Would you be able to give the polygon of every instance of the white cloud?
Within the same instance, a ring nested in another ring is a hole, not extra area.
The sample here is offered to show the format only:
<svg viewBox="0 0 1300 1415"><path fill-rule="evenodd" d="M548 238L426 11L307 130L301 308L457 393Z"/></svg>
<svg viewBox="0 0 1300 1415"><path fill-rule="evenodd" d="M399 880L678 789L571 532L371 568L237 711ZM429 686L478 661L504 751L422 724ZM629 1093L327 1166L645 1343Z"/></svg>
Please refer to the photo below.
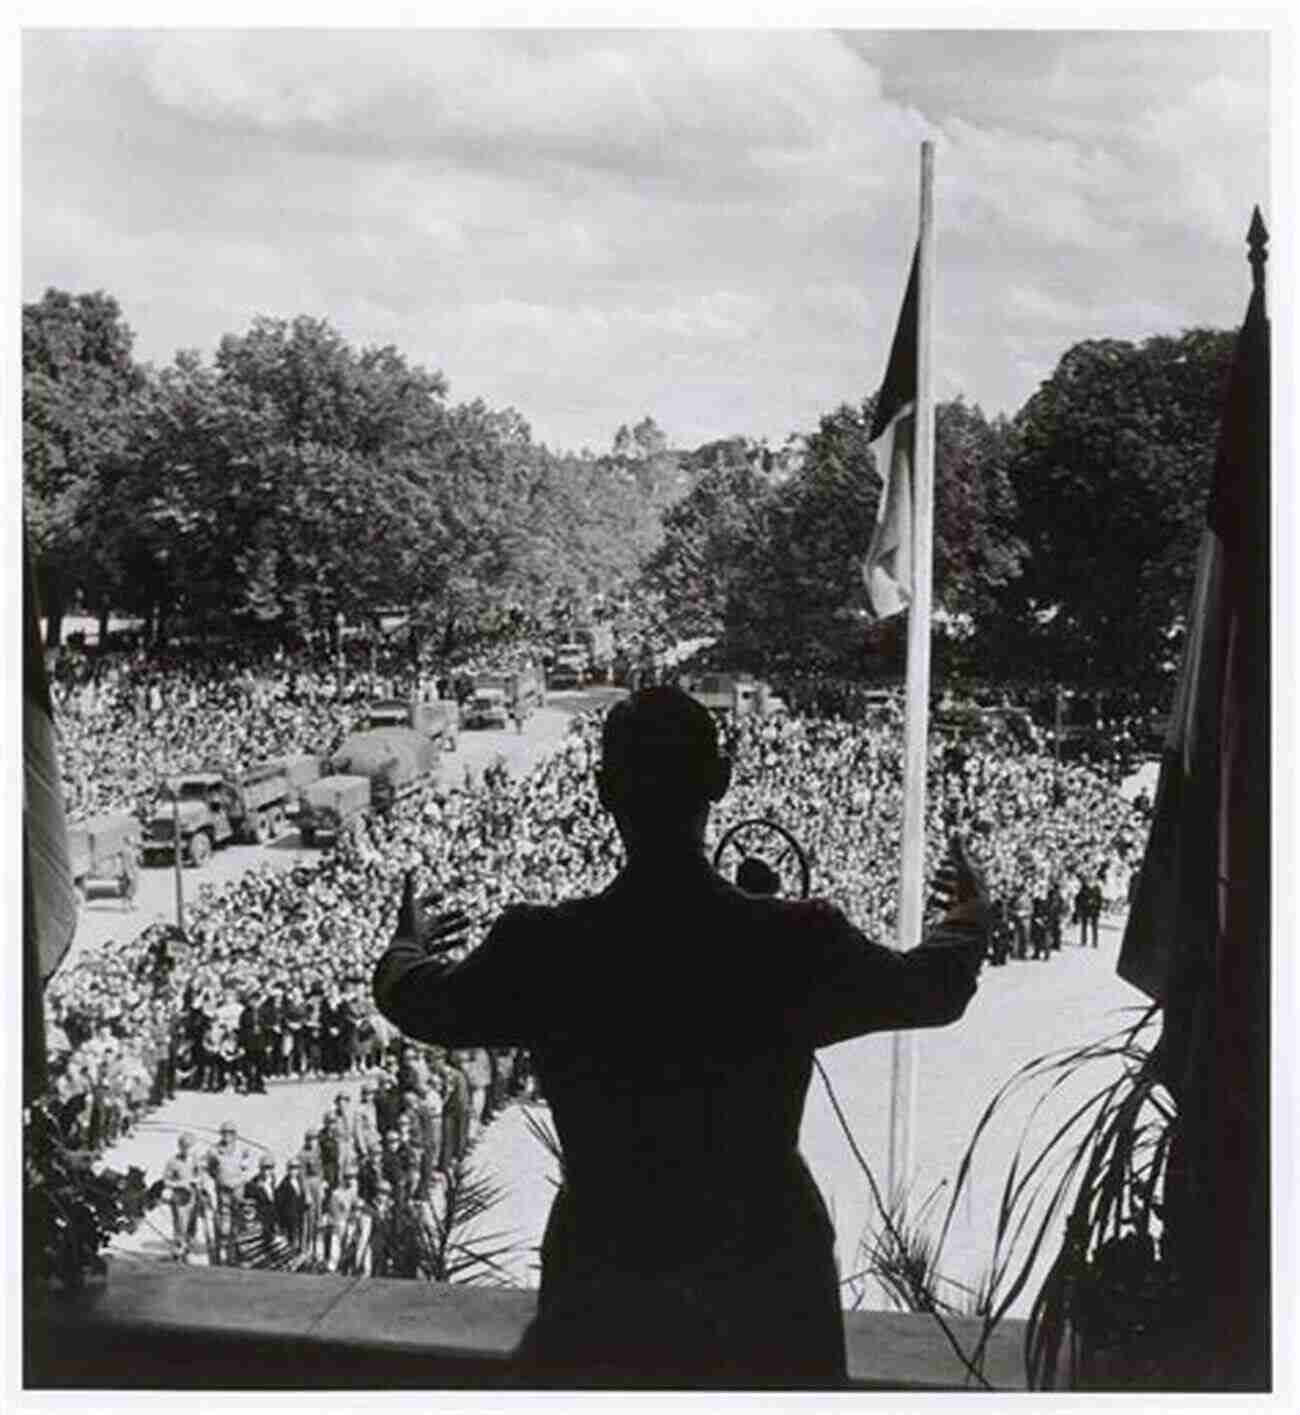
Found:
<svg viewBox="0 0 1300 1415"><path fill-rule="evenodd" d="M915 233L918 143L936 137L943 397L961 391L990 410L1016 407L1074 339L1236 321L1242 271L1230 267L1262 181L1267 117L1256 42L1218 36L945 35L683 31L662 33L526 31L40 33L24 42L24 298L51 284L113 291L138 333L141 354L163 361L179 346L208 346L258 313L324 315L357 343L388 341L448 374L454 395L515 404L552 443L602 443L618 423L651 411L679 442L745 431L778 439L839 402L869 393L882 368Z"/></svg>

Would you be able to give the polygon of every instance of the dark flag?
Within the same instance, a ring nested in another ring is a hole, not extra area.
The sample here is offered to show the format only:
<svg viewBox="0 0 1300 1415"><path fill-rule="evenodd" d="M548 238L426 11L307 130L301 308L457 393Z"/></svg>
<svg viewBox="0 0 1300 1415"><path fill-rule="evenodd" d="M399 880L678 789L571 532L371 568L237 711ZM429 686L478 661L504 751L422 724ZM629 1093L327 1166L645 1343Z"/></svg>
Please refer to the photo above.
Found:
<svg viewBox="0 0 1300 1415"><path fill-rule="evenodd" d="M1179 1151L1167 1184L1166 1244L1196 1290L1203 1291L1223 1388L1267 1389L1270 1366L1269 1153L1270 801L1270 341L1263 275L1267 234L1257 209L1249 233L1254 287L1236 346L1224 406L1175 707L1163 755L1153 822L1120 955L1118 973L1161 1003L1165 1017L1157 1057L1161 1075L1179 1105Z"/></svg>
<svg viewBox="0 0 1300 1415"><path fill-rule="evenodd" d="M913 491L918 370L918 276L919 248L918 244L891 348L885 375L878 397L868 440L875 453L882 484L877 519L862 573L875 614L882 619L904 611L913 596Z"/></svg>
<svg viewBox="0 0 1300 1415"><path fill-rule="evenodd" d="M23 772L23 886L25 1074L28 1094L40 1089L44 1072L44 1032L42 995L44 984L58 967L72 941L77 919L76 893L69 865L61 783L55 747L55 730L31 572L24 547Z"/></svg>

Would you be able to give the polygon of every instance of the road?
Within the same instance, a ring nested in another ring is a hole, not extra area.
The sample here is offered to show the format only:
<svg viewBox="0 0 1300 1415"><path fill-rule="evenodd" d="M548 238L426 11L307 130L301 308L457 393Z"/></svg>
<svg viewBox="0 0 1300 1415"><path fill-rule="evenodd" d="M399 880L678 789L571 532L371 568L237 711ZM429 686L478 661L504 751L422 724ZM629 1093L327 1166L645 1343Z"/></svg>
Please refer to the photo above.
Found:
<svg viewBox="0 0 1300 1415"><path fill-rule="evenodd" d="M521 733L513 730L483 729L461 731L456 751L444 753L444 780L459 784L468 776L476 779L484 768L499 757L515 775L530 770L563 740L573 715L602 707L624 694L622 689L593 688L580 691L549 694L547 706L533 713ZM164 867L143 867L134 909L127 909L117 900L95 900L83 906L65 967L84 950L100 948L107 940L136 935L154 921L176 921L175 869ZM321 851L300 846L295 829L264 845L228 845L217 850L202 870L186 867L182 873L183 900L189 901L204 883L219 889L258 864L281 870L319 859Z"/></svg>

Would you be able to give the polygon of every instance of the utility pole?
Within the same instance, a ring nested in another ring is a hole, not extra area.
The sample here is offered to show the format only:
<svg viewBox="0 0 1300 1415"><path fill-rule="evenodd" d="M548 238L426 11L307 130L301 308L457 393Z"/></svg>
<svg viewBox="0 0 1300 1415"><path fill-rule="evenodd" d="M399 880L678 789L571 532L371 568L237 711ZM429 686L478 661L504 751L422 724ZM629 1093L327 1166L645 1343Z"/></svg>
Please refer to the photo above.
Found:
<svg viewBox="0 0 1300 1415"><path fill-rule="evenodd" d="M174 859L176 911L176 920L178 930L183 937L185 932L184 913L182 840L179 810L179 789L175 783L169 783L168 787L173 805Z"/></svg>

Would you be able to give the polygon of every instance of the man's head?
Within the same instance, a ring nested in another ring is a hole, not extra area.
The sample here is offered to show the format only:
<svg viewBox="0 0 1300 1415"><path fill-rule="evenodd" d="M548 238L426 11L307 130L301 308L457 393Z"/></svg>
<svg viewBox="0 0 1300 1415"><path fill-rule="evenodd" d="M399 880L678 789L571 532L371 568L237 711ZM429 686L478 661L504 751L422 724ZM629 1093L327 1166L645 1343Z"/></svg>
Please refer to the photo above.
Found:
<svg viewBox="0 0 1300 1415"><path fill-rule="evenodd" d="M717 729L707 708L676 687L654 687L640 690L610 709L602 730L602 760L596 776L601 803L614 817L625 840L688 833L702 836L709 806L723 797L730 783L731 764L719 749Z"/></svg>

